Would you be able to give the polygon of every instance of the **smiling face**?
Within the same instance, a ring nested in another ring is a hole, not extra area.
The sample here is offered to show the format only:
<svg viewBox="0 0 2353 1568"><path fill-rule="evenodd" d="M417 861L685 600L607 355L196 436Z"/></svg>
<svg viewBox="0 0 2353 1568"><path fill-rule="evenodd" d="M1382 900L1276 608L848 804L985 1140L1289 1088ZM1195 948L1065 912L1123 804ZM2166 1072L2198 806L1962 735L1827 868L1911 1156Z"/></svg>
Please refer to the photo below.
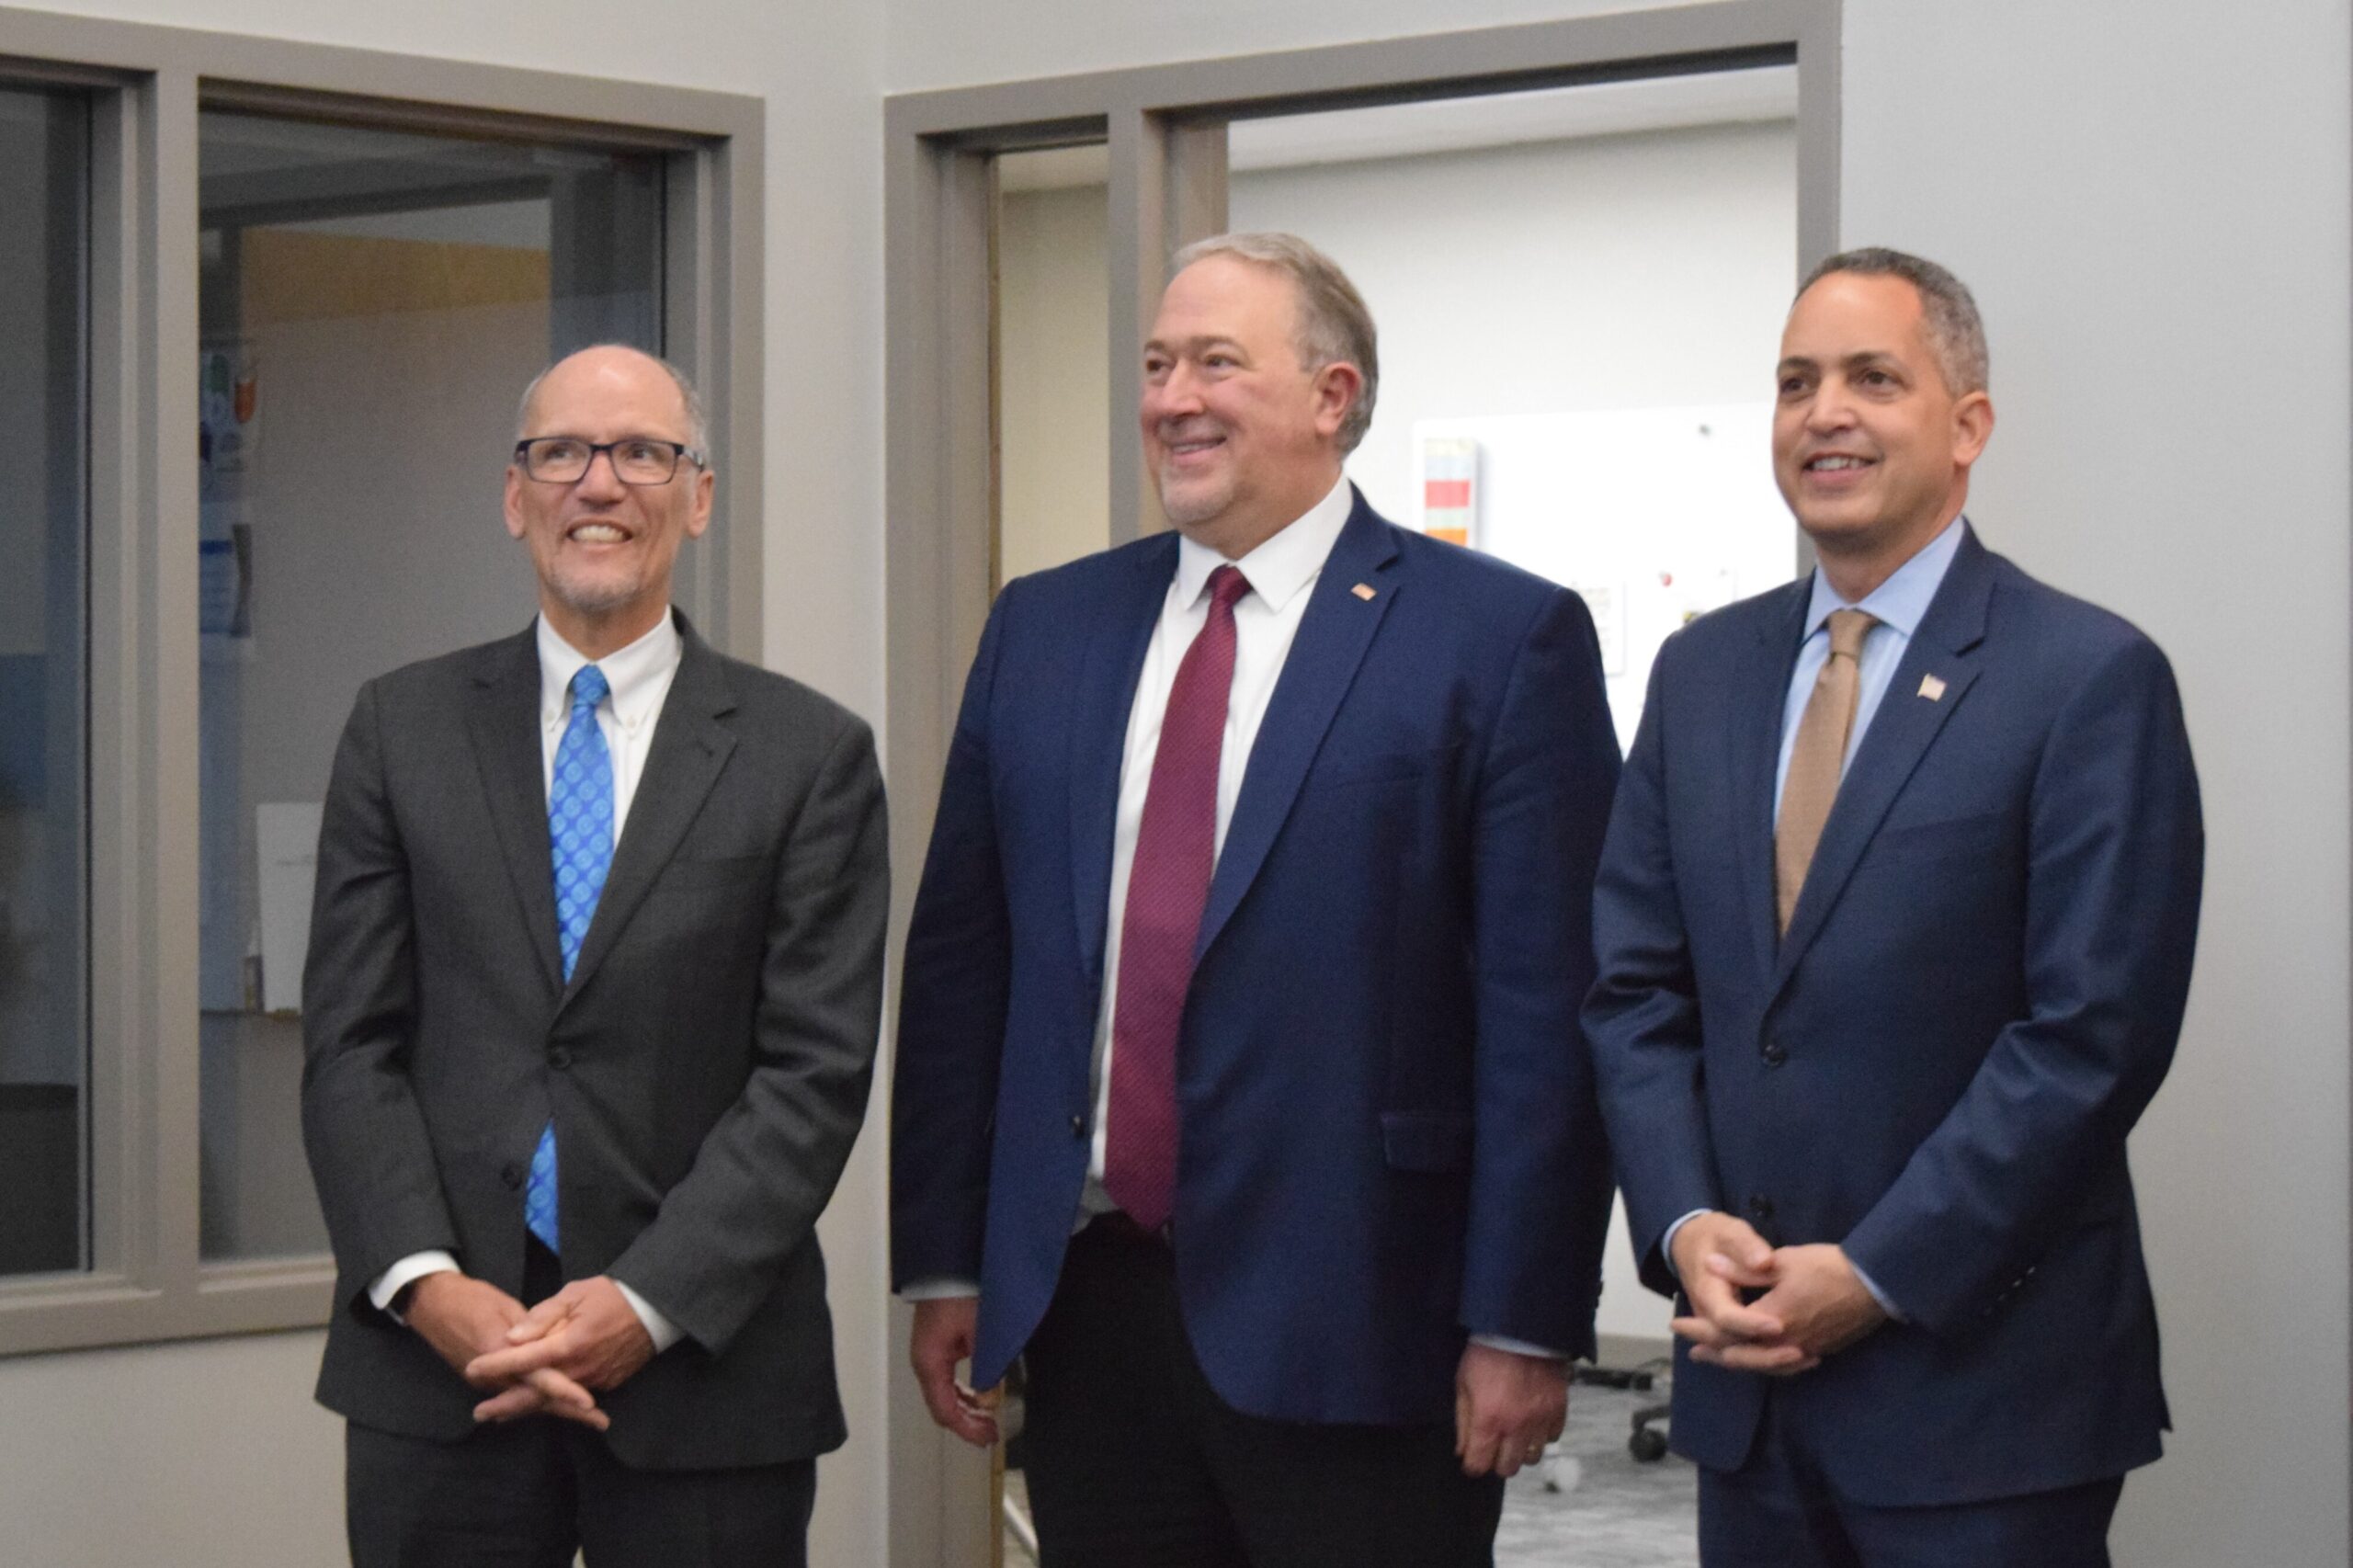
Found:
<svg viewBox="0 0 2353 1568"><path fill-rule="evenodd" d="M1776 480L1797 519L1816 546L1833 583L1849 600L1861 597L1933 539L1961 510L1970 470L1992 432L1993 407L1983 390L1956 394L1947 384L1927 332L1919 294L1911 281L1893 276L1833 271L1806 290L1793 306L1783 336L1773 438Z"/></svg>
<svg viewBox="0 0 2353 1568"><path fill-rule="evenodd" d="M538 574L541 611L564 641L593 659L621 647L651 630L669 607L672 569L681 540L702 535L710 519L714 476L682 459L670 482L660 485L626 485L615 473L609 454L599 454L581 479L567 484L533 480L517 465L506 470L505 517L508 532L529 547ZM690 445L693 436L684 397L661 363L635 350L608 347L581 350L547 372L527 413L523 438L566 436L598 444L637 436Z"/></svg>
<svg viewBox="0 0 2353 1568"><path fill-rule="evenodd" d="M1337 433L1362 381L1357 368L1342 361L1311 372L1301 364L1297 287L1280 271L1228 255L1212 255L1185 268L1168 286L1145 350L1140 414L1144 453L1170 524L1229 559L1238 559L1308 511L1337 483L1342 464Z"/></svg>

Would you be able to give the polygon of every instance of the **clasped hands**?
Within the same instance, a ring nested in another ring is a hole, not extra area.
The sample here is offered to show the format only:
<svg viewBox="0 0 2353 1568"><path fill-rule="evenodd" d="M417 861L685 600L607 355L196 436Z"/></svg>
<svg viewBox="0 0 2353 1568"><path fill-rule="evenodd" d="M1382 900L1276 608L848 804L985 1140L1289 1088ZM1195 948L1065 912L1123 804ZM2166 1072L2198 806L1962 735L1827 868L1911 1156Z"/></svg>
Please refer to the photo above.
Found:
<svg viewBox="0 0 2353 1568"><path fill-rule="evenodd" d="M542 1413L604 1431L610 1420L594 1395L619 1386L645 1365L654 1353L652 1337L612 1280L603 1276L573 1282L532 1309L486 1281L448 1271L421 1277L407 1291L404 1312L409 1324L473 1386L488 1394L473 1410L476 1421L490 1424Z"/></svg>
<svg viewBox="0 0 2353 1568"><path fill-rule="evenodd" d="M1786 1377L1811 1370L1825 1358L1860 1340L1886 1322L1888 1315L1859 1277L1841 1248L1832 1244L1772 1248L1747 1222L1725 1212L1709 1211L1689 1219L1674 1234L1672 1261L1691 1311L1670 1324L1676 1334L1691 1344L1692 1359L1726 1369Z"/></svg>

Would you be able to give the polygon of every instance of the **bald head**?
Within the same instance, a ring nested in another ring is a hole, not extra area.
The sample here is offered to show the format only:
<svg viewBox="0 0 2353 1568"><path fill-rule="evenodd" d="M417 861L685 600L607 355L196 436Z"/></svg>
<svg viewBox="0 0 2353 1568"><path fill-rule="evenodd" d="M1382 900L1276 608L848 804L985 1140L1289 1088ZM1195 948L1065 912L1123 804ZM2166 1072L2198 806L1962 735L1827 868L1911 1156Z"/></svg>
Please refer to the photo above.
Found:
<svg viewBox="0 0 2353 1568"><path fill-rule="evenodd" d="M703 454L707 463L710 452L708 420L701 400L689 378L674 364L626 344L602 344L581 349L555 362L532 379L524 390L518 404L517 439L551 433L536 427L541 392L551 381L577 376L616 378L612 384L621 386L650 372L665 379L675 395L678 434L670 436Z"/></svg>

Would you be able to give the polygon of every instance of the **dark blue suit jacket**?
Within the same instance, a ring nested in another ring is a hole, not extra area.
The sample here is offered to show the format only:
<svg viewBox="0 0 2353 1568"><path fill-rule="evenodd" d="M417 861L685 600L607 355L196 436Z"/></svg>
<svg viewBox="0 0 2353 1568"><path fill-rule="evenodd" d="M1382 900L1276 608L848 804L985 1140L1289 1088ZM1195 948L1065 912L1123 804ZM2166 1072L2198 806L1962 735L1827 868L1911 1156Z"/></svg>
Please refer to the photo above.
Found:
<svg viewBox="0 0 2353 1568"><path fill-rule="evenodd" d="M1514 568L1391 527L1359 499L1315 585L1258 733L1210 892L1180 1044L1181 1159L1172 1238L1186 1322L1205 1372L1228 1403L1258 1415L1323 1423L1450 1420L1455 1367L1470 1331L1587 1352L1608 1205L1608 1161L1575 1016L1591 974L1588 891L1618 765L1591 621L1576 596ZM956 1276L983 1283L974 1382L993 1384L1024 1346L1051 1299L1080 1199L1091 1140L1090 1055L1100 995L1121 752L1139 671L1175 567L1177 538L1165 534L1012 584L995 604L967 687L907 946L894 1091L893 1269L898 1283Z"/></svg>
<svg viewBox="0 0 2353 1568"><path fill-rule="evenodd" d="M1775 937L1772 831L1779 727L1811 585L1805 579L1701 619L1663 648L1612 822L1596 900L1600 974L1586 1011L1638 1252L1653 1286L1673 1290L1659 1248L1671 1222L1696 1208L1744 1214L1774 1244L1839 1243L1906 1316L1776 1389L1780 1410L1842 1493L1872 1505L1988 1500L2105 1478L2156 1458L2167 1419L2124 1139L2168 1068L2182 1015L2194 947L2203 850L2198 788L2170 666L2152 642L2121 619L2036 582L1967 536L1851 762L1785 938ZM1677 1449L1712 1468L1740 1465L1756 1432L1768 1380L1677 1359L1673 1435Z"/></svg>

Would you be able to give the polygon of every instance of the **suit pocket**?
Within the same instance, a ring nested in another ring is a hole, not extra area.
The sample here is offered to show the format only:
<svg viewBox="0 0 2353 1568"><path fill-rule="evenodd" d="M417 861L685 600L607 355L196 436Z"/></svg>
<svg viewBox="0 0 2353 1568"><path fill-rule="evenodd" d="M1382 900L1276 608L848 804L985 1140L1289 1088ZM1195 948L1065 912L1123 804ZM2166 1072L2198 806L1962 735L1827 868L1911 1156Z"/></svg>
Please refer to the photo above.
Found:
<svg viewBox="0 0 2353 1568"><path fill-rule="evenodd" d="M1332 756L1323 759L1316 771L1321 782L1331 785L1353 785L1399 780L1411 781L1450 772L1462 746L1458 740L1439 746Z"/></svg>
<svg viewBox="0 0 2353 1568"><path fill-rule="evenodd" d="M1873 837L1861 864L1868 867L1907 866L1962 857L1987 856L1998 848L2006 837L2007 815L1997 812L1882 828Z"/></svg>
<svg viewBox="0 0 2353 1568"><path fill-rule="evenodd" d="M663 869L654 884L658 891L684 892L733 887L758 877L769 863L767 855L756 854L710 859L685 858L675 860Z"/></svg>
<svg viewBox="0 0 2353 1568"><path fill-rule="evenodd" d="M1393 1111L1381 1115L1385 1164L1393 1169L1438 1173L1457 1171L1468 1167L1472 1152L1472 1120L1469 1114L1454 1112Z"/></svg>

